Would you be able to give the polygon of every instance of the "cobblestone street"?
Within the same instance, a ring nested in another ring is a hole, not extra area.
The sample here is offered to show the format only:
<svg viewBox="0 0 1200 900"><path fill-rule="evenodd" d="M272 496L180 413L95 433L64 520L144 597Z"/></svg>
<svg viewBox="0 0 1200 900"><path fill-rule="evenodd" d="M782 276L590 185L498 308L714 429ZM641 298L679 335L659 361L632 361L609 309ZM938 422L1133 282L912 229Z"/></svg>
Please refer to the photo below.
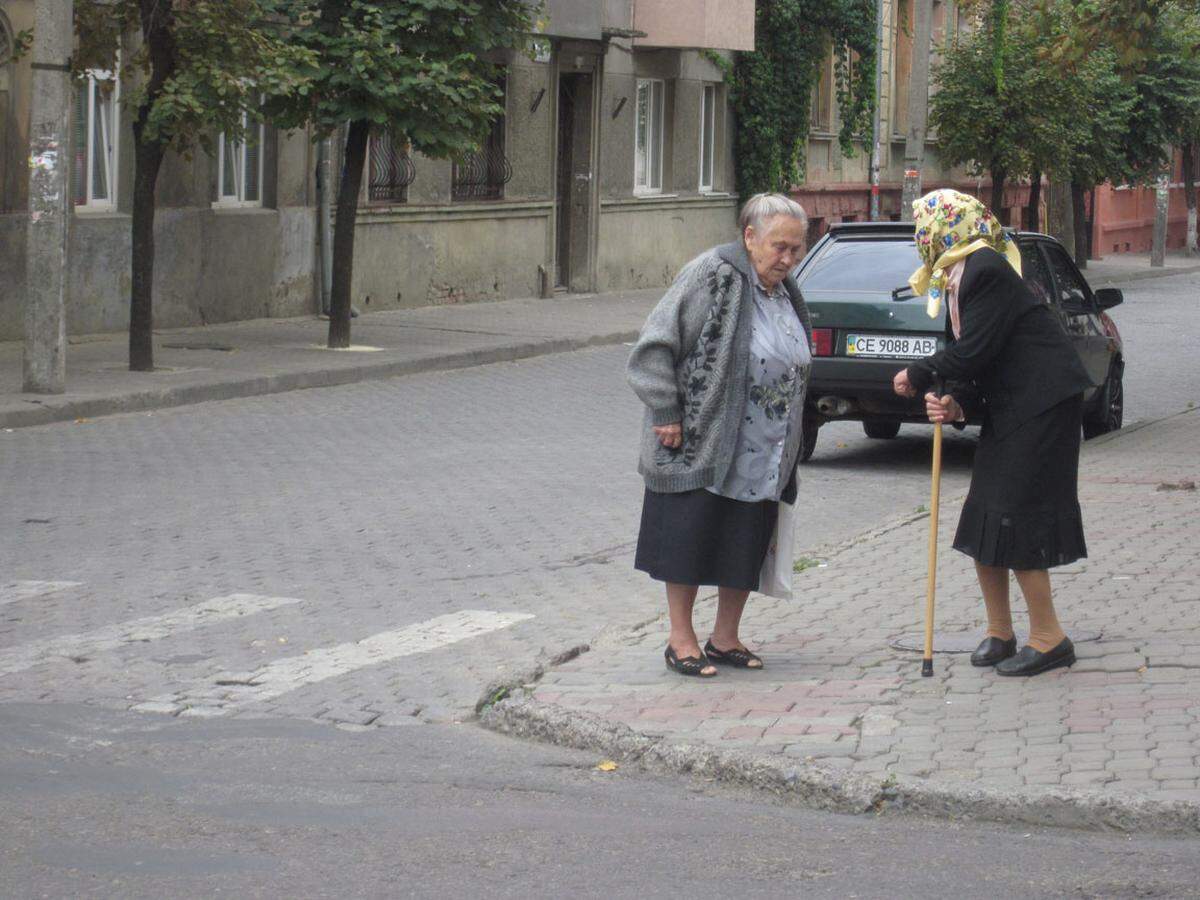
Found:
<svg viewBox="0 0 1200 900"><path fill-rule="evenodd" d="M286 728L376 739L400 754L437 752L450 772L471 772L479 753L505 755L498 783L519 785L526 755L589 771L608 744L577 742L579 723L598 723L655 742L746 754L847 777L1036 793L1053 788L1175 800L1174 827L1200 806L1196 537L1197 413L1185 413L1087 446L1082 488L1091 557L1055 577L1067 628L1098 633L1072 669L1013 685L971 668L964 656L938 654L935 679L920 680L918 655L890 647L892 639L921 629L930 429L907 425L895 441L869 440L855 423L827 425L803 474L802 497L813 512L800 522L797 550L820 564L801 572L796 602L752 598L745 635L769 660L763 674L725 672L712 684L685 682L662 670L661 588L630 567L642 486L633 468L640 411L622 376L627 348L618 344L446 372L0 431L0 711L13 726L0 750L2 770L53 793L63 759L91 766L92 747L122 746L94 777L114 778L146 757L141 743L219 736L234 754L261 753ZM1200 398L1200 372L1178 363L1189 352L1198 276L1182 275L1133 284L1117 314L1128 348L1126 423L1172 416ZM469 725L488 686L518 682L563 652L592 648L531 684L532 697L491 706L491 724L538 735L587 747L582 755L501 740ZM940 565L938 633L973 635L981 615L968 565L946 548ZM947 434L942 531L952 527L976 438L971 431ZM11 847L37 846L35 801L8 794L24 836ZM674 797L680 783L628 767L627 775ZM1177 886L1181 844L1155 846ZM613 813L649 823L653 805ZM567 718L559 733L545 733L547 710ZM1086 882L1039 882L1045 896ZM1005 832L994 838L1008 847L1025 832ZM967 833L953 833L945 846L966 847ZM581 797L582 782L552 789ZM163 787L163 811L173 808L173 788ZM290 762L285 741L271 762Z"/></svg>

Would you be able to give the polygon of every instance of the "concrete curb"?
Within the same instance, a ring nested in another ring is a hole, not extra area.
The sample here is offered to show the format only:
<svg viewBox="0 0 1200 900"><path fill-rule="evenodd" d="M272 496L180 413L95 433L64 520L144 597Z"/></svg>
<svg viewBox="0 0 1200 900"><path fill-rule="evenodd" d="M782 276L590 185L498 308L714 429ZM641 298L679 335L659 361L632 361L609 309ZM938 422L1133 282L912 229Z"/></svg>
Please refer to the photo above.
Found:
<svg viewBox="0 0 1200 900"><path fill-rule="evenodd" d="M125 413L149 411L206 402L261 396L313 388L330 387L436 371L459 369L517 360L633 341L637 336L637 331L623 331L582 338L562 338L522 343L482 350L456 352L430 358L385 361L344 367L318 369L272 375L245 374L210 383L135 390L99 397L42 397L31 399L34 395L25 395L29 409L0 411L0 428L20 428Z"/></svg>
<svg viewBox="0 0 1200 900"><path fill-rule="evenodd" d="M508 735L599 753L652 771L705 777L764 791L810 808L849 813L901 813L1017 824L1130 832L1141 831L1195 835L1200 833L1200 803L1058 788L1043 790L989 788L975 783L935 784L910 776L877 777L854 774L822 766L816 761L801 761L669 741L635 732L627 726L525 698L507 698L484 708L479 718L484 727Z"/></svg>
<svg viewBox="0 0 1200 900"><path fill-rule="evenodd" d="M1094 270L1084 269L1083 274L1093 288L1149 279L1189 274L1200 272L1200 264L1184 266L1169 267L1141 270L1130 270L1119 275L1103 275L1093 279L1090 274Z"/></svg>
<svg viewBox="0 0 1200 900"><path fill-rule="evenodd" d="M982 820L1014 824L1131 832L1146 831L1200 835L1200 803L1080 789L993 788L974 782L936 784L913 776L866 776L822 766L818 760L803 761L741 751L722 751L703 744L670 741L634 731L629 726L518 695L550 669L591 649L583 643L552 659L488 687L475 708L482 726L504 734L589 751L636 764L650 771L706 777L765 791L805 806L846 813L906 813L944 818ZM929 511L903 515L850 538L812 551L828 559L858 544L929 517ZM1153 424L1198 411L1186 409L1160 418L1139 422L1087 442L1086 446L1104 445ZM658 620L661 616L623 630L630 632ZM942 502L951 502L965 496L965 491Z"/></svg>

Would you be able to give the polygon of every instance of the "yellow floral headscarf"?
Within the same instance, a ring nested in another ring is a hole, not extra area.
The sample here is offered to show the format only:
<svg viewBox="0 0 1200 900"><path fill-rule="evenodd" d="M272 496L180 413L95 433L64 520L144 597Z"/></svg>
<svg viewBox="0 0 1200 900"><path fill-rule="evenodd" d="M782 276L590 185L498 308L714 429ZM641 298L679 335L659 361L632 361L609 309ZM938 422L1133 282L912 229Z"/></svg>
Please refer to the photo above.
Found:
<svg viewBox="0 0 1200 900"><path fill-rule="evenodd" d="M946 269L977 250L989 247L1004 255L1019 275L1022 271L1020 252L1012 238L1004 232L1001 224L982 202L975 198L950 189L932 191L913 203L916 245L924 264L909 278L909 284L917 295L928 293L927 312L932 319L940 314L945 291Z"/></svg>

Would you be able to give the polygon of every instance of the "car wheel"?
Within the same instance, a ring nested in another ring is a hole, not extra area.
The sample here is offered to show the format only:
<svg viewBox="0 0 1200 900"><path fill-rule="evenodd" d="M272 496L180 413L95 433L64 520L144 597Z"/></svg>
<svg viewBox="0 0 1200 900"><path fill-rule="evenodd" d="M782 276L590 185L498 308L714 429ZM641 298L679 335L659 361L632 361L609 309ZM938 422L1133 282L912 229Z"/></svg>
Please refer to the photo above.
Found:
<svg viewBox="0 0 1200 900"><path fill-rule="evenodd" d="M1083 422L1083 435L1086 440L1120 429L1123 423L1123 363L1115 362L1111 367L1095 409Z"/></svg>
<svg viewBox="0 0 1200 900"><path fill-rule="evenodd" d="M863 421L863 428L864 432L868 438L877 439L894 439L898 435L901 425L900 421L886 420Z"/></svg>
<svg viewBox="0 0 1200 900"><path fill-rule="evenodd" d="M800 462L808 461L814 452L819 430L821 423L815 410L806 409L803 417L802 428L802 443L799 455Z"/></svg>

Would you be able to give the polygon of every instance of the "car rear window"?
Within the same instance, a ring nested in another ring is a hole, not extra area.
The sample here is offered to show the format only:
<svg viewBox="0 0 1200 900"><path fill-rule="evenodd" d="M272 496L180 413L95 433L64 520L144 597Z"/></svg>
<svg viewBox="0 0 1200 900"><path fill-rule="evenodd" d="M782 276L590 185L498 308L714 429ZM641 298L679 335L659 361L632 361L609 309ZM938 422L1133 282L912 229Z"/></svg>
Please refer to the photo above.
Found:
<svg viewBox="0 0 1200 900"><path fill-rule="evenodd" d="M830 241L821 252L801 273L798 284L805 290L861 292L866 291L890 292L894 289L907 284L908 279L921 263L913 240L846 239Z"/></svg>

